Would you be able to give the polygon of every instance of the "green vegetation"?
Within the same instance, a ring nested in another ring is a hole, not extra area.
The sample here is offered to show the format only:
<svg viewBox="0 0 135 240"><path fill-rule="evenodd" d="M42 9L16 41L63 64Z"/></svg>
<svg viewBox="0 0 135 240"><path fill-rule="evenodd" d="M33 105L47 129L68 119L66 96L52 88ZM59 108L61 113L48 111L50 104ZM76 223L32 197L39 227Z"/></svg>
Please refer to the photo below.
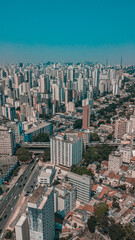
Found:
<svg viewBox="0 0 135 240"><path fill-rule="evenodd" d="M33 137L32 141L35 142L49 142L49 135L46 133L39 133L37 136Z"/></svg>
<svg viewBox="0 0 135 240"><path fill-rule="evenodd" d="M12 231L10 230L6 230L5 237L5 239L11 239L12 237Z"/></svg>
<svg viewBox="0 0 135 240"><path fill-rule="evenodd" d="M116 198L113 198L113 203L112 204L113 208L117 208L120 209L120 207L119 203L118 203Z"/></svg>
<svg viewBox="0 0 135 240"><path fill-rule="evenodd" d="M119 223L117 224L112 224L109 228L109 235L111 239L112 240L123 240L125 236L125 234L124 227Z"/></svg>
<svg viewBox="0 0 135 240"><path fill-rule="evenodd" d="M95 141L99 141L100 139L97 133L90 133L90 142Z"/></svg>
<svg viewBox="0 0 135 240"><path fill-rule="evenodd" d="M102 218L107 215L108 209L108 205L105 203L98 203L95 208L95 216L98 222L101 218Z"/></svg>
<svg viewBox="0 0 135 240"><path fill-rule="evenodd" d="M74 165L72 165L71 172L81 175L85 174L89 176L93 177L94 175L92 171L87 169L85 166L81 166L77 167Z"/></svg>
<svg viewBox="0 0 135 240"><path fill-rule="evenodd" d="M95 217L96 216L90 216L90 218L88 220L87 224L90 232L93 233L95 232L95 228L96 228L97 221Z"/></svg>
<svg viewBox="0 0 135 240"><path fill-rule="evenodd" d="M17 176L19 170L19 166L13 171L13 175L16 176Z"/></svg>
<svg viewBox="0 0 135 240"><path fill-rule="evenodd" d="M88 220L87 224L90 232L93 233L94 233L96 228L103 234L109 236L111 240L134 240L135 238L135 232L133 227L130 223L123 226L119 223L115 223L113 219L109 219L107 215L108 213L108 205L104 203L98 203L95 208L95 212L93 217L92 215ZM115 199L114 202L116 203Z"/></svg>
<svg viewBox="0 0 135 240"><path fill-rule="evenodd" d="M18 148L16 152L16 156L18 157L18 161L22 162L26 163L24 162L29 162L31 160L32 156L32 152L29 152L29 150L27 148L21 147L19 148Z"/></svg>
<svg viewBox="0 0 135 240"><path fill-rule="evenodd" d="M74 124L74 129L78 129L82 128L82 119L77 119Z"/></svg>
<svg viewBox="0 0 135 240"><path fill-rule="evenodd" d="M116 149L116 147L107 145L108 144L97 144L97 145L89 147L84 153L85 164L88 166L88 165L94 163L92 162L96 161L100 163L105 160L108 160L109 155L112 151Z"/></svg>
<svg viewBox="0 0 135 240"><path fill-rule="evenodd" d="M111 140L113 137L113 133L110 133L107 137L108 140Z"/></svg>
<svg viewBox="0 0 135 240"><path fill-rule="evenodd" d="M50 161L50 148L45 148L44 152L40 155L41 159L40 157L41 161L46 162L46 161Z"/></svg>
<svg viewBox="0 0 135 240"><path fill-rule="evenodd" d="M125 185L120 185L119 188L123 190L126 190L126 185L124 184Z"/></svg>
<svg viewBox="0 0 135 240"><path fill-rule="evenodd" d="M53 184L51 185L55 186L61 183L57 180L54 180Z"/></svg>

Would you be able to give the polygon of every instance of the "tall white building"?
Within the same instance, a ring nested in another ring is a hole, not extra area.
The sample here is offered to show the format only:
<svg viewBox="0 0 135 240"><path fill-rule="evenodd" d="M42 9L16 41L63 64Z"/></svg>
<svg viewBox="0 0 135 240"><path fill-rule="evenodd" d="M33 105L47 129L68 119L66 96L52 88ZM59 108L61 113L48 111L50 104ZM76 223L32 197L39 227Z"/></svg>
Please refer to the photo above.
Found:
<svg viewBox="0 0 135 240"><path fill-rule="evenodd" d="M88 203L89 203L89 202L91 198L91 177L87 175L83 175L81 176L77 174L70 172L67 174L68 180L68 181L74 185L76 187L77 191L77 200L81 202Z"/></svg>
<svg viewBox="0 0 135 240"><path fill-rule="evenodd" d="M33 194L28 203L28 208L29 224L30 240L53 240L55 236L55 227L54 208L54 192L53 188L41 187L38 188L38 189L33 192Z"/></svg>
<svg viewBox="0 0 135 240"><path fill-rule="evenodd" d="M10 128L4 126L0 126L0 154L5 155L13 155L15 150L16 145L15 138L15 131Z"/></svg>
<svg viewBox="0 0 135 240"><path fill-rule="evenodd" d="M57 135L56 137L52 137L50 141L51 155L51 162L52 164L61 165L68 167L70 167L73 165L77 165L82 159L82 152L83 142L82 138L80 138L76 136L65 136ZM68 137L68 139L66 138Z"/></svg>
<svg viewBox="0 0 135 240"><path fill-rule="evenodd" d="M118 173L120 168L122 165L122 154L120 152L116 151L114 152L113 152L109 155L108 170L110 171L114 171L112 172Z"/></svg>
<svg viewBox="0 0 135 240"><path fill-rule="evenodd" d="M18 222L17 223L15 227L16 240L30 240L29 235L28 219L25 215L22 215Z"/></svg>
<svg viewBox="0 0 135 240"><path fill-rule="evenodd" d="M129 146L125 146L127 147L121 147L119 148L121 153L122 153L122 162L126 163L130 163L131 158L132 154L132 148Z"/></svg>

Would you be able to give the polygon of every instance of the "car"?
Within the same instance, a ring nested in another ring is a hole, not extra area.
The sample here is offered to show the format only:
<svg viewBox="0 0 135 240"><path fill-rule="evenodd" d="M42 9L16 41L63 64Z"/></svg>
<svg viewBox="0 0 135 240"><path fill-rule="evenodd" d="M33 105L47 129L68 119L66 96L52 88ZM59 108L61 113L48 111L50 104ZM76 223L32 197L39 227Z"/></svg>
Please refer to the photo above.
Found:
<svg viewBox="0 0 135 240"><path fill-rule="evenodd" d="M16 196L13 198L16 199L18 197Z"/></svg>
<svg viewBox="0 0 135 240"><path fill-rule="evenodd" d="M11 209L12 212L13 208L13 206Z"/></svg>

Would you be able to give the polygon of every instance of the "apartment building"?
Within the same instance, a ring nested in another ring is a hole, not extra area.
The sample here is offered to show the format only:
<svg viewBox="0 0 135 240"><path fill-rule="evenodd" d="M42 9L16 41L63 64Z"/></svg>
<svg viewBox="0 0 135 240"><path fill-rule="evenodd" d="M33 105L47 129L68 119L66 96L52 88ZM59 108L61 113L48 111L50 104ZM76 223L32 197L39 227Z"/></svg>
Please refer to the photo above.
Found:
<svg viewBox="0 0 135 240"><path fill-rule="evenodd" d="M122 153L118 152L119 151L115 151L113 152L109 155L108 170L110 171L114 171L112 172L118 173L120 168L122 165Z"/></svg>
<svg viewBox="0 0 135 240"><path fill-rule="evenodd" d="M51 154L51 163L57 165L62 165L67 167L71 167L72 165L76 165L82 160L82 156L83 140L77 136L68 136L67 138L66 133L64 136L60 135L58 135L56 136L51 138L50 142Z"/></svg>
<svg viewBox="0 0 135 240"><path fill-rule="evenodd" d="M55 236L55 227L54 208L54 192L53 188L43 187L39 187L38 189L33 192L33 194L28 203L28 210L29 224L30 240L49 240L49 239L53 240Z"/></svg>
<svg viewBox="0 0 135 240"><path fill-rule="evenodd" d="M15 138L15 131L8 127L2 125L1 127L0 125L0 154L5 155L13 155L15 150L16 145Z"/></svg>
<svg viewBox="0 0 135 240"><path fill-rule="evenodd" d="M77 191L76 187L75 187L71 184L66 183L62 182L63 183L59 184L55 187L54 194L55 203L54 207L56 213L57 212L63 216L65 217L69 212L71 210L75 207L77 196Z"/></svg>
<svg viewBox="0 0 135 240"><path fill-rule="evenodd" d="M76 187L77 191L77 200L81 202L88 203L89 203L89 202L91 198L91 177L87 175L83 175L81 176L77 174L70 172L67 175L68 181L74 185Z"/></svg>

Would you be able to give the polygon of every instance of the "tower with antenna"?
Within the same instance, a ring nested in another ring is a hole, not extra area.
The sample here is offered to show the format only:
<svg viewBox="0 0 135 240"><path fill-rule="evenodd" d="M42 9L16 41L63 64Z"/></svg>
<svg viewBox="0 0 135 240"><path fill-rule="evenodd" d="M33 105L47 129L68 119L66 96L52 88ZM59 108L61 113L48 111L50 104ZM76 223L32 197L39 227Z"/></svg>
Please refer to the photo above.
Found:
<svg viewBox="0 0 135 240"><path fill-rule="evenodd" d="M121 59L120 66L122 70L122 56Z"/></svg>

